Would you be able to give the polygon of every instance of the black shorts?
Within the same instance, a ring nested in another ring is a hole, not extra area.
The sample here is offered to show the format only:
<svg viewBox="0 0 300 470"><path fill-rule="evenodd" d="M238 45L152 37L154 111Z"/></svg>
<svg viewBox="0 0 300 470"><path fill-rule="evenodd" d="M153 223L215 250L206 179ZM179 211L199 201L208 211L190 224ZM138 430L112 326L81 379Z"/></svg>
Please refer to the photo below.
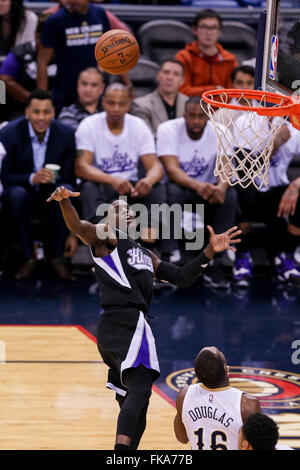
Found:
<svg viewBox="0 0 300 470"><path fill-rule="evenodd" d="M151 329L145 318L144 314L136 309L128 308L111 308L105 310L101 315L98 325L97 332L97 343L98 349L105 364L109 367L107 387L120 395L125 396L128 391L123 381L123 374L125 370L142 365L153 371L154 381L159 377L160 371L155 342Z"/></svg>

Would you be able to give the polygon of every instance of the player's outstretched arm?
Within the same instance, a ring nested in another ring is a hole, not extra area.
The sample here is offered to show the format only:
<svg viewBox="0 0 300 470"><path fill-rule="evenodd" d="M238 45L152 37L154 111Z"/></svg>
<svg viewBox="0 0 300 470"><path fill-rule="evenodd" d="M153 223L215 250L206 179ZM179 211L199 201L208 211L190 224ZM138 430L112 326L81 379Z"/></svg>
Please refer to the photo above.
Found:
<svg viewBox="0 0 300 470"><path fill-rule="evenodd" d="M99 239L96 232L96 226L88 221L80 220L80 219L76 210L70 201L70 197L76 197L80 196L80 192L73 192L62 186L56 189L47 200L47 202L54 201L52 200L59 202L63 217L68 228L71 233L75 235L82 240L85 244L94 246L96 242L99 245Z"/></svg>
<svg viewBox="0 0 300 470"><path fill-rule="evenodd" d="M214 256L216 252L221 252L228 249L235 251L237 250L232 245L240 242L241 238L236 238L242 233L237 226L233 227L221 234L215 234L212 227L208 226L208 229L210 233L210 239L208 244L202 252L191 261L182 267L162 261L155 255L151 253L155 276L158 280L167 281L179 287L188 287L195 282L200 273Z"/></svg>

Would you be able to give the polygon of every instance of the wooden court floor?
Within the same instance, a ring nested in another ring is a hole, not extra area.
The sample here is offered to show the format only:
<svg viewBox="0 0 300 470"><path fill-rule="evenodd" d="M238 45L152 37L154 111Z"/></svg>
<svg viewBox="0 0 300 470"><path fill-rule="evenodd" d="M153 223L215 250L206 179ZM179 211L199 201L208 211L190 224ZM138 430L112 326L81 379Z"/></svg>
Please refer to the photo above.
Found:
<svg viewBox="0 0 300 470"><path fill-rule="evenodd" d="M113 450L118 406L113 392L105 388L107 368L101 360L93 337L80 326L8 326L0 325L0 450ZM166 400L160 391L154 386L149 408L147 428L139 448L141 450L188 450L190 446L180 444L175 438L173 431L173 422L175 410L170 399ZM298 448L298 438L300 431L299 414L287 414L271 415L278 422L281 434L291 436L278 443Z"/></svg>
<svg viewBox="0 0 300 470"><path fill-rule="evenodd" d="M5 360L0 365L0 450L113 450L116 420L118 409L113 392L105 388L107 369L106 365L102 363L95 343L90 335L80 327L74 326L0 326L0 338L3 358L3 348L5 348ZM174 407L154 391L150 401L147 427L139 449L157 450L164 449L170 450L190 448L177 442L173 432Z"/></svg>

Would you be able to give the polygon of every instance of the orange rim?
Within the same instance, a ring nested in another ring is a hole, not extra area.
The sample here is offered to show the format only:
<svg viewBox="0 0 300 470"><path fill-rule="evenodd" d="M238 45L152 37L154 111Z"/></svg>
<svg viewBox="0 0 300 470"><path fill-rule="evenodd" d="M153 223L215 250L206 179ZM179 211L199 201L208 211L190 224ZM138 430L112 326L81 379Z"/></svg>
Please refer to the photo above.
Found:
<svg viewBox="0 0 300 470"><path fill-rule="evenodd" d="M257 90L233 89L218 89L216 90L211 90L207 91L202 94L202 100L214 107L226 108L236 110L236 109L241 110L255 112L260 115L271 116L300 115L300 103L295 101L295 97L279 95L275 93ZM222 94L230 98L241 98L242 94L245 99L253 99L262 102L278 105L273 107L252 107L238 104L236 105L219 101L213 98L221 98Z"/></svg>

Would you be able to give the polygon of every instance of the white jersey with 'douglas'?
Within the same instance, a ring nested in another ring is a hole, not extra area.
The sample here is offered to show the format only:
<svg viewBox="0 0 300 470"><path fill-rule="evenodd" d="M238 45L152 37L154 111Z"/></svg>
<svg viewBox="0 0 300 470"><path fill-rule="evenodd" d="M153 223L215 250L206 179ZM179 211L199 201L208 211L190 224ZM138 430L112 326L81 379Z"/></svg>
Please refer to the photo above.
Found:
<svg viewBox="0 0 300 470"><path fill-rule="evenodd" d="M182 419L190 444L192 450L238 450L238 438L239 430L243 423L241 415L241 399L243 392L233 387L229 387L209 389L202 384L197 383L189 386L183 402L182 415Z"/></svg>

